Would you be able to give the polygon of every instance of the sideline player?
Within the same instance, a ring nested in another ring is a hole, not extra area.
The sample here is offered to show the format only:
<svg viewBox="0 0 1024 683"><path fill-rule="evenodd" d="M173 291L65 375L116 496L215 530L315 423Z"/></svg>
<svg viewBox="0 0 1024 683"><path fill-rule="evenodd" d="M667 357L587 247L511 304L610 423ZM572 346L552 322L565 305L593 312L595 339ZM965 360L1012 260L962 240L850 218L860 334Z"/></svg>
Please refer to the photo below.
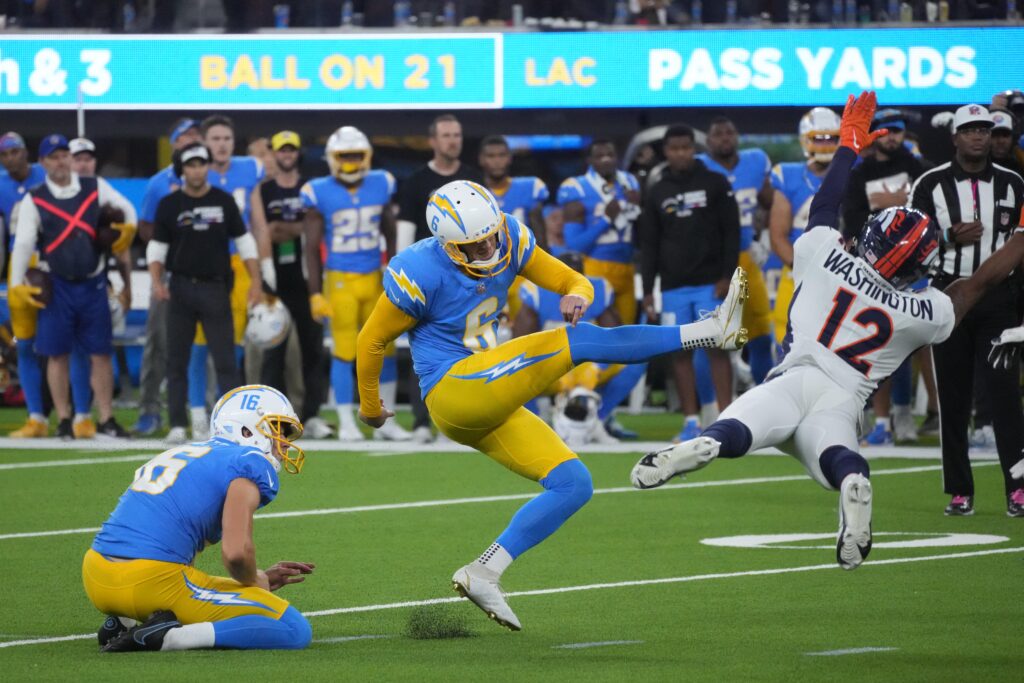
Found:
<svg viewBox="0 0 1024 683"><path fill-rule="evenodd" d="M395 178L386 170L371 170L372 147L368 138L355 127L345 126L336 130L327 141L326 154L331 174L307 182L300 191L305 209L306 261L311 312L314 319L329 318L333 342L331 381L339 423L338 438L345 443L364 439L353 414L355 357L357 336L382 292L382 236L388 258L395 253L396 228L391 203L396 187ZM387 349L382 374L381 391L387 403L394 405L397 392L397 365L393 345ZM409 441L413 436L394 421L374 433L374 438L395 441ZM321 243L326 244L327 258L321 279Z"/></svg>
<svg viewBox="0 0 1024 683"><path fill-rule="evenodd" d="M211 416L211 440L171 448L141 466L110 517L104 523L82 561L83 585L92 605L109 616L97 635L104 652L217 648L254 649L302 649L311 642L311 628L305 617L272 591L302 580L315 569L311 562L280 562L264 571L257 569L252 530L254 511L272 502L278 493L280 468L296 475L302 468L305 453L292 443L302 435L302 426L285 395L265 385L248 385L231 390L218 401ZM223 562L231 578L210 576L194 567L195 556L207 546L220 542Z"/></svg>
<svg viewBox="0 0 1024 683"><path fill-rule="evenodd" d="M843 569L856 569L871 551L872 489L867 461L858 452L858 427L864 403L878 385L920 346L943 341L988 288L1002 281L1024 259L1024 235L1017 233L969 278L957 280L943 292L931 287L917 292L909 290L938 259L939 228L923 213L906 207L890 207L872 217L861 231L854 255L846 252L838 229L840 206L856 156L887 130L868 131L876 103L873 91L848 99L840 129L840 146L810 209L809 228L794 246L794 277L796 284L786 339L789 352L764 383L742 395L700 437L643 457L633 469L631 479L636 488L657 488L675 476L702 468L717 456L733 458L770 446L781 445L799 459L811 477L825 488L840 490L840 523L837 541L837 561Z"/></svg>
<svg viewBox="0 0 1024 683"><path fill-rule="evenodd" d="M499 585L501 575L514 559L549 536L590 499L593 489L590 473L550 427L523 406L575 366L589 361L636 363L664 353L695 347L739 348L747 335L739 325L746 293L745 276L738 268L724 304L706 319L674 328L640 325L604 328L588 324L577 325L594 298L591 282L536 246L531 229L498 208L496 201L480 184L457 180L434 191L425 211L433 236L406 249L391 261L384 276L384 292L359 335L357 349L361 420L376 430L395 414L379 399L378 382L386 346L408 330L414 366L428 409L442 433L457 442L474 447L520 475L540 483L545 491L519 509L508 527L477 560L455 571L452 585L498 623L516 631L522 626L506 602ZM573 327L543 331L497 345L497 319L516 275L562 295L560 313Z"/></svg>

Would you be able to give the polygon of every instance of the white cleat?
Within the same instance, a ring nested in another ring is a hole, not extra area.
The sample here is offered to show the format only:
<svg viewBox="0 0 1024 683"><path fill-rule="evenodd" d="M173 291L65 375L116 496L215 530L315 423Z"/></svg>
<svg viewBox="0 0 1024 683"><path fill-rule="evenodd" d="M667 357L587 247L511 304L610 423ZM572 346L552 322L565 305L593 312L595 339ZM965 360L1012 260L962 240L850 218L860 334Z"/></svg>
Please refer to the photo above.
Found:
<svg viewBox="0 0 1024 683"><path fill-rule="evenodd" d="M747 330L741 326L744 305L749 297L747 276L743 268L737 268L732 276L729 289L720 306L712 313L712 317L717 321L720 329L720 342L719 347L726 350L735 350L740 349L747 343L748 337Z"/></svg>
<svg viewBox="0 0 1024 683"><path fill-rule="evenodd" d="M836 555L839 566L846 571L857 568L869 554L872 546L871 516L872 512L872 486L869 479L860 474L853 474L846 477L841 484L839 505L840 517Z"/></svg>
<svg viewBox="0 0 1024 683"><path fill-rule="evenodd" d="M502 626L514 631L518 631L522 628L520 622L507 603L495 572L477 563L472 563L457 570L452 578L453 589L461 595L471 601L492 619Z"/></svg>
<svg viewBox="0 0 1024 683"><path fill-rule="evenodd" d="M645 455L633 468L630 478L633 486L638 489L647 489L659 487L675 477L703 468L717 456L721 445L716 439L701 436Z"/></svg>
<svg viewBox="0 0 1024 683"><path fill-rule="evenodd" d="M186 433L185 427L176 426L178 427L172 427L162 441L168 445L179 445L187 443L188 439Z"/></svg>
<svg viewBox="0 0 1024 683"><path fill-rule="evenodd" d="M303 436L314 439L328 439L334 437L334 431L328 423L319 417L312 417L304 425Z"/></svg>
<svg viewBox="0 0 1024 683"><path fill-rule="evenodd" d="M338 439L342 442L361 442L365 440L365 437L361 430L354 424L340 426L338 433Z"/></svg>
<svg viewBox="0 0 1024 683"><path fill-rule="evenodd" d="M378 440L398 442L405 442L413 440L413 434L402 427L393 419L389 419L383 426L373 431L373 439Z"/></svg>
<svg viewBox="0 0 1024 683"><path fill-rule="evenodd" d="M434 436L429 426L421 426L414 429L412 433L412 441L419 444L427 444L434 441Z"/></svg>

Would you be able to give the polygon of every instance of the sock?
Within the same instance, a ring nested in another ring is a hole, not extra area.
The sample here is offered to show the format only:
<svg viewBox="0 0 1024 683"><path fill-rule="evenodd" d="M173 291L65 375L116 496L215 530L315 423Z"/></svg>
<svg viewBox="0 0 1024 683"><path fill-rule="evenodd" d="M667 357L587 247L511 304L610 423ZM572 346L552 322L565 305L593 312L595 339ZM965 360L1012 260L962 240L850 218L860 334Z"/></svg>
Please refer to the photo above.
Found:
<svg viewBox="0 0 1024 683"><path fill-rule="evenodd" d="M615 409L626 399L643 376L647 370L647 363L638 363L625 366L606 383L598 389L602 402L598 413L599 419L603 422L609 418Z"/></svg>
<svg viewBox="0 0 1024 683"><path fill-rule="evenodd" d="M508 568L513 561L513 558L503 546L495 542L474 562L494 572L499 576Z"/></svg>
<svg viewBox="0 0 1024 683"><path fill-rule="evenodd" d="M33 413L29 413L29 418L35 421L40 422L46 424L47 422L47 418L44 414L40 413L36 413L32 412Z"/></svg>
<svg viewBox="0 0 1024 683"><path fill-rule="evenodd" d="M590 473L580 460L574 458L557 465L540 483L545 491L522 506L515 514L507 527L497 539L497 543L514 559L552 534L593 496L593 485Z"/></svg>
<svg viewBox="0 0 1024 683"><path fill-rule="evenodd" d="M82 413L76 412L73 419L73 423L77 424L87 420L91 420L91 413Z"/></svg>
<svg viewBox="0 0 1024 683"><path fill-rule="evenodd" d="M18 372L20 382L24 395L27 408L31 418L42 422L46 422L43 405L42 372L39 359L34 350L34 338L30 339L18 339L16 343Z"/></svg>
<svg viewBox="0 0 1024 683"><path fill-rule="evenodd" d="M819 457L819 464L826 479L834 488L839 489L844 479L851 474L861 474L868 478L870 474L869 464L863 456L844 446L837 445L826 448Z"/></svg>
<svg viewBox="0 0 1024 683"><path fill-rule="evenodd" d="M92 401L91 380L91 361L88 354L76 346L71 353L69 364L70 382L70 388L75 412L81 414L90 414Z"/></svg>
<svg viewBox="0 0 1024 683"><path fill-rule="evenodd" d="M684 416L684 425L691 422L691 421L699 426L700 422L699 415L695 414L689 414Z"/></svg>
<svg viewBox="0 0 1024 683"><path fill-rule="evenodd" d="M347 404L338 404L336 407L336 411L338 418L340 429L359 429L353 414L353 404L349 403Z"/></svg>
<svg viewBox="0 0 1024 683"><path fill-rule="evenodd" d="M891 431L891 421L889 417L876 417L876 426L881 425L885 431Z"/></svg>
<svg viewBox="0 0 1024 683"><path fill-rule="evenodd" d="M708 357L706 352L702 349L697 349L693 354L693 365L695 376L696 389L700 405L704 405L716 402L716 394Z"/></svg>
<svg viewBox="0 0 1024 683"><path fill-rule="evenodd" d="M727 458L735 458L745 455L750 449L752 445L752 435L749 428L737 419L729 418L716 421L700 434L712 438L721 444L718 457Z"/></svg>
<svg viewBox="0 0 1024 683"><path fill-rule="evenodd" d="M201 425L204 431L208 428L208 418L205 407L190 407L191 423L194 426L199 426Z"/></svg>
<svg viewBox="0 0 1024 683"><path fill-rule="evenodd" d="M754 380L756 384L761 384L765 379L772 366L771 347L771 335L763 335L748 342L745 347L748 353L748 363Z"/></svg>
<svg viewBox="0 0 1024 683"><path fill-rule="evenodd" d="M891 386L891 397L893 405L905 405L909 406L912 400L913 387L912 376L912 359L908 357L897 369L892 375Z"/></svg>
<svg viewBox="0 0 1024 683"><path fill-rule="evenodd" d="M670 326L629 325L612 328L602 328L586 322L566 329L572 361L576 366L585 362L632 363L644 362L655 356L674 351L680 350L682 332L678 331L684 329Z"/></svg>
<svg viewBox="0 0 1024 683"><path fill-rule="evenodd" d="M190 624L168 630L165 635L161 649L163 651L201 649L214 647L215 641L215 633L214 624L210 622L203 622Z"/></svg>
<svg viewBox="0 0 1024 683"><path fill-rule="evenodd" d="M207 375L207 364L208 350L207 346L194 344L191 350L188 368L188 395L189 405L195 407L205 407L206 403Z"/></svg>
<svg viewBox="0 0 1024 683"><path fill-rule="evenodd" d="M247 615L224 620L213 623L215 647L241 649L301 649L307 647L312 639L312 632L308 620L291 605L278 619L256 615Z"/></svg>
<svg viewBox="0 0 1024 683"><path fill-rule="evenodd" d="M379 379L380 383L396 383L398 374L397 371L397 361L395 356L385 356L382 363L381 373Z"/></svg>
<svg viewBox="0 0 1024 683"><path fill-rule="evenodd" d="M336 404L341 405L352 405L354 394L354 382L353 373L354 363L334 357L331 362L331 384Z"/></svg>

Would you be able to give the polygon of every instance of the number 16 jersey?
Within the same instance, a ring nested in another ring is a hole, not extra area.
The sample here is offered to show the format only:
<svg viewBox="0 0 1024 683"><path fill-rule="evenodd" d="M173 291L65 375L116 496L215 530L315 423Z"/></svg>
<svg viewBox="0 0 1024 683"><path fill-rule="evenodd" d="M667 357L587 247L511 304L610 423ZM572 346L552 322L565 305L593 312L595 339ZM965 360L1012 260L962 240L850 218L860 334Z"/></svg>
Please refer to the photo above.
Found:
<svg viewBox="0 0 1024 683"><path fill-rule="evenodd" d="M839 385L848 389L865 402L881 382L895 371L910 354L920 347L945 341L953 330L955 318L952 302L948 296L936 289L929 287L919 292L897 290L862 259L845 251L841 234L836 230L822 226L806 232L795 242L793 274L795 290L790 307L786 338L783 343L784 358L772 372L773 376L797 366L814 365L822 370Z"/></svg>

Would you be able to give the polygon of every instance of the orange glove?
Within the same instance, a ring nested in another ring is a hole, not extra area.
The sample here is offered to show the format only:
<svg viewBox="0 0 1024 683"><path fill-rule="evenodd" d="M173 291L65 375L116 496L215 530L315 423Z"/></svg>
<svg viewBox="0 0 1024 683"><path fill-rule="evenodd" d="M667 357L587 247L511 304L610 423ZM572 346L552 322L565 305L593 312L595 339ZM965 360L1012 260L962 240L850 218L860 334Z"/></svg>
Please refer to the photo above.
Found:
<svg viewBox="0 0 1024 683"><path fill-rule="evenodd" d="M840 145L853 149L858 155L878 138L888 134L888 129L882 129L869 133L871 123L876 107L876 96L874 91L863 91L859 97L849 96L842 116L840 131Z"/></svg>

